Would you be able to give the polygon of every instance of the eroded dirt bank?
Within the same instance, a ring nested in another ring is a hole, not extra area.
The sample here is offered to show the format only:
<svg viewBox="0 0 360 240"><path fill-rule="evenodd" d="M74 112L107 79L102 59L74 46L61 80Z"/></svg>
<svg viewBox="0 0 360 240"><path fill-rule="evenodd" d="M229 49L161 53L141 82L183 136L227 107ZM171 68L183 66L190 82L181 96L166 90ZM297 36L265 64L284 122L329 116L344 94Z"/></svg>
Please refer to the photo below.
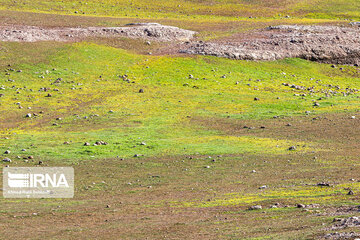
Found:
<svg viewBox="0 0 360 240"><path fill-rule="evenodd" d="M0 41L26 42L45 41L73 41L80 40L87 37L118 37L139 38L160 41L187 41L193 38L195 32L193 31L186 30L171 26L166 26L155 23L138 23L123 27L100 27L78 28L42 28L34 26L0 26Z"/></svg>
<svg viewBox="0 0 360 240"><path fill-rule="evenodd" d="M356 24L348 27L326 26L314 26L286 25L274 26L247 33L240 33L224 39L205 42L194 39L196 32L171 26L167 26L156 23L136 23L123 27L100 27L78 28L44 28L32 26L0 26L0 41L34 42L37 41L78 41L90 37L123 37L157 41L162 42L183 42L180 44L176 44L164 50L159 51L163 54L180 53L200 55L208 55L233 59L250 60L276 60L286 58L292 58L296 57L314 61L338 64L360 64L360 29Z"/></svg>
<svg viewBox="0 0 360 240"><path fill-rule="evenodd" d="M184 53L191 54L209 55L234 59L253 60L273 60L296 57L321 62L341 64L356 64L360 63L360 31L358 27L315 26L282 25L267 28L246 34L237 34L225 40L208 42L199 42L189 43L180 51Z"/></svg>

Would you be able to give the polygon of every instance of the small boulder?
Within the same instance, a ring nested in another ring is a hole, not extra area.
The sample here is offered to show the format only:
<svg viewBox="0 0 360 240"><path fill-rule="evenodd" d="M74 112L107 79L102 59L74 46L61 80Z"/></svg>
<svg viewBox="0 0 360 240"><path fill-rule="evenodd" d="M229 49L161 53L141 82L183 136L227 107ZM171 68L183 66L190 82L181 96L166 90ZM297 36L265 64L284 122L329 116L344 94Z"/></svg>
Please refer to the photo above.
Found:
<svg viewBox="0 0 360 240"><path fill-rule="evenodd" d="M9 158L5 158L1 161L6 162L8 162L9 163L13 161Z"/></svg>
<svg viewBox="0 0 360 240"><path fill-rule="evenodd" d="M330 186L330 184L325 182L320 182L322 183L318 183L317 186L331 187Z"/></svg>
<svg viewBox="0 0 360 240"><path fill-rule="evenodd" d="M348 195L354 195L354 193L351 189L347 194Z"/></svg>
<svg viewBox="0 0 360 240"><path fill-rule="evenodd" d="M307 205L301 204L297 204L297 208L305 208L306 206Z"/></svg>
<svg viewBox="0 0 360 240"><path fill-rule="evenodd" d="M249 210L261 210L262 208L262 206L260 205L257 205L249 207Z"/></svg>

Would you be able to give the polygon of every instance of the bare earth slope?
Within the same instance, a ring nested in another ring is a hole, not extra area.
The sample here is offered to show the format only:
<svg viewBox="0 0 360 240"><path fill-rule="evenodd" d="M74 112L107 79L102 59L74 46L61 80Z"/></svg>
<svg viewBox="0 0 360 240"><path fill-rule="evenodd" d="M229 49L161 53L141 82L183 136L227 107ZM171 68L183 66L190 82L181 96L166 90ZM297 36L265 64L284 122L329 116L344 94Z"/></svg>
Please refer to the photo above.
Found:
<svg viewBox="0 0 360 240"><path fill-rule="evenodd" d="M175 52L200 55L207 55L245 60L276 60L286 58L301 58L314 61L339 64L360 64L360 31L358 27L316 26L286 25L274 26L254 32L243 34L236 34L226 39L207 42L197 41L191 41L197 32L170 26L166 26L156 23L137 23L124 27L100 27L78 28L43 28L31 26L0 26L0 41L32 42L39 41L74 41L83 39L89 37L118 37L137 38L164 42L181 41L188 41L183 45L175 47Z"/></svg>
<svg viewBox="0 0 360 240"><path fill-rule="evenodd" d="M183 41L190 40L196 32L192 31L186 30L171 26L166 26L155 23L139 23L126 27L100 27L78 28L43 28L32 26L4 26L0 27L0 40L3 41L28 42L43 41L72 41L87 37L94 37L98 36L109 37L119 37L138 38L161 41Z"/></svg>
<svg viewBox="0 0 360 240"><path fill-rule="evenodd" d="M287 25L283 25L268 28L260 31L245 35L238 34L226 40L214 42L205 42L189 43L182 51L182 53L208 55L235 59L252 60L273 60L296 57L315 61L342 64L351 64L358 63L360 58L360 32L358 27L347 27L345 28L333 26L309 26Z"/></svg>

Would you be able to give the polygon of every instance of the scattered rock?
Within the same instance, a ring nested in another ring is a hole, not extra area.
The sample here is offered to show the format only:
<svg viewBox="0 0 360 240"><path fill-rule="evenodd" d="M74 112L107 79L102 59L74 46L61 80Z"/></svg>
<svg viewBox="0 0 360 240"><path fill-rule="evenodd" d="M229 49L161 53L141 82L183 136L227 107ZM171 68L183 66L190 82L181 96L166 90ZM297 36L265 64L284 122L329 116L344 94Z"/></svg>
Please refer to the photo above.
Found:
<svg viewBox="0 0 360 240"><path fill-rule="evenodd" d="M305 208L306 206L307 205L301 204L297 204L297 208Z"/></svg>
<svg viewBox="0 0 360 240"><path fill-rule="evenodd" d="M94 146L103 145L108 145L108 143L103 141L98 141L94 143Z"/></svg>
<svg viewBox="0 0 360 240"><path fill-rule="evenodd" d="M317 186L331 187L329 186L331 186L330 183L322 182L318 183Z"/></svg>
<svg viewBox="0 0 360 240"><path fill-rule="evenodd" d="M257 205L249 207L249 210L261 210L262 208L262 206L260 205Z"/></svg>
<svg viewBox="0 0 360 240"><path fill-rule="evenodd" d="M352 190L348 190L350 191L346 194L349 195L354 195L354 192Z"/></svg>
<svg viewBox="0 0 360 240"><path fill-rule="evenodd" d="M13 161L9 158L5 158L1 161L6 162L8 162L9 163Z"/></svg>
<svg viewBox="0 0 360 240"><path fill-rule="evenodd" d="M360 221L358 217L350 217L342 219L340 221L336 221L332 227L331 225L331 229L333 230L336 229L340 229L352 227L360 227Z"/></svg>
<svg viewBox="0 0 360 240"><path fill-rule="evenodd" d="M336 233L331 233L324 235L325 240L326 239L337 240L346 240L344 239L353 240L357 240L357 237L360 237L360 235L359 233L351 232L340 232L342 233L334 232Z"/></svg>

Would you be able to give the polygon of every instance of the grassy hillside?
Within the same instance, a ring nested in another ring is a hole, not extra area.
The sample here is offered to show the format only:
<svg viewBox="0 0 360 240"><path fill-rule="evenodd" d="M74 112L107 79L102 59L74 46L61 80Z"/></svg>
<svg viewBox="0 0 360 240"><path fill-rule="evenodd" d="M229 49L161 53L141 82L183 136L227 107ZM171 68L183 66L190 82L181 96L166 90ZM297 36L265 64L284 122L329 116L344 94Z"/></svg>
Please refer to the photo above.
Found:
<svg viewBox="0 0 360 240"><path fill-rule="evenodd" d="M350 207L358 205L359 180L360 128L359 106L360 68L353 66L334 66L298 59L287 59L271 62L242 61L202 56L148 54L160 48L165 49L171 44L152 42L150 46L143 40L92 38L77 43L49 42L24 43L6 42L0 43L0 157L13 159L11 163L0 162L1 166L72 166L75 170L75 197L71 199L0 199L0 239L146 239L315 239L329 232L335 217L347 217L359 214ZM348 24L349 19L359 19L359 1L309 0L254 1L246 0L209 1L132 1L80 1L64 0L60 1L19 0L0 2L0 20L6 25L32 25L44 27L119 26L132 22L153 21L199 31L198 37L205 40L223 37L277 24ZM261 210L247 210L251 205L263 205ZM304 208L296 204L320 204ZM93 145L99 141L105 141L107 145ZM354 195L348 195L349 190L354 191Z"/></svg>
<svg viewBox="0 0 360 240"><path fill-rule="evenodd" d="M19 62L10 67L23 72L6 72L2 79L1 117L3 137L10 136L14 156L21 154L20 150L28 147L30 142L36 145L28 154L37 154L39 159L57 158L71 160L93 157L130 157L136 154L151 156L162 154L223 154L258 151L285 152L289 146L295 143L265 139L223 136L220 132L206 131L192 123L192 118L262 119L287 116L304 115L305 111L316 113L335 112L358 109L358 100L356 96L336 96L322 100L320 106L314 108L313 103L323 96L322 92L333 88L328 86L338 86L342 89L349 88L360 88L360 81L353 67L345 67L341 70L297 59L274 62L255 62L235 61L210 57L196 57L192 58L136 55L119 49L86 43L58 46L56 53L42 57L49 51L29 53L34 55L32 59ZM312 87L318 92L310 95L304 90L296 90L281 84L287 83ZM4 50L28 48L39 44L27 44L9 43L2 46ZM93 142L101 140L108 142L108 146L83 146L84 142ZM8 54L4 54L1 61L5 65L12 57ZM31 118L24 118L27 113L38 114ZM4 142L2 151L9 147L8 143ZM143 141L147 142L148 146L138 146ZM44 59L39 62L33 63L35 59ZM138 93L141 88L145 93ZM69 140L71 145L64 145ZM279 149L273 147L280 144ZM63 79L56 83L57 78ZM52 97L45 97L50 93Z"/></svg>
<svg viewBox="0 0 360 240"><path fill-rule="evenodd" d="M114 0L100 1L90 0L85 2L81 1L66 0L60 1L48 1L36 0L32 1L26 0L12 1L2 0L1 9L28 11L77 15L107 16L120 17L143 18L157 18L162 19L166 18L183 19L204 19L208 20L213 19L234 20L237 18L255 17L276 18L290 14L296 17L325 18L336 18L340 19L349 18L359 18L359 2L355 0L348 1L328 0L321 0L311 1L307 0L295 1L291 0L271 1L258 1L240 0L242 1L227 0L213 1L215 0L191 1L183 1L185 2L158 0L150 3L144 0L136 0L132 1L124 0Z"/></svg>

